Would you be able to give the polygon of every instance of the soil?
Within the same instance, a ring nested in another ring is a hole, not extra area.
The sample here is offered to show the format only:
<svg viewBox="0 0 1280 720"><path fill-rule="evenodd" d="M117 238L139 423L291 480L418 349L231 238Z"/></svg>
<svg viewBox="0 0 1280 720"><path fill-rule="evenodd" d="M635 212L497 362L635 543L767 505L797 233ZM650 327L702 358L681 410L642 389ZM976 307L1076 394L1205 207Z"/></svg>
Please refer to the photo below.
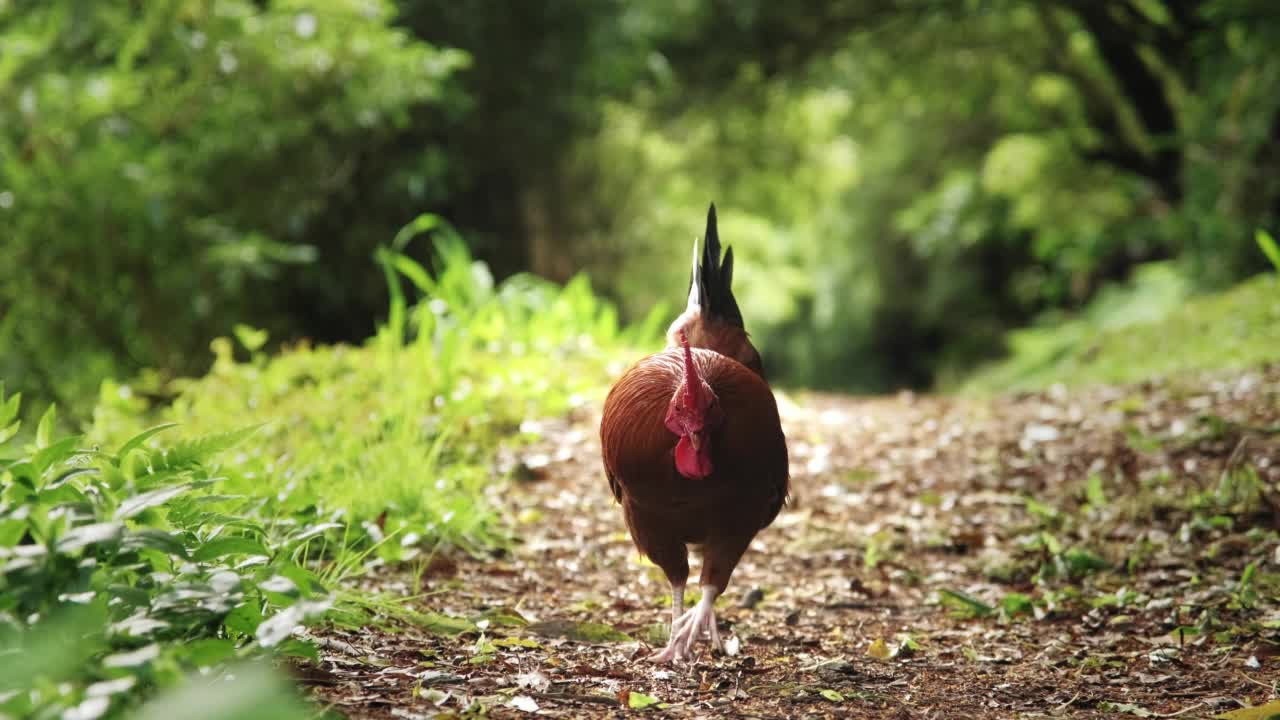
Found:
<svg viewBox="0 0 1280 720"><path fill-rule="evenodd" d="M372 582L394 596L420 595L416 607L473 622L457 635L404 626L316 630L323 662L298 670L315 696L349 718L658 716L678 718L952 718L1212 717L1276 699L1280 667L1280 365L1242 373L1194 376L1163 382L981 399L903 394L890 397L806 396L780 399L792 462L792 499L773 525L757 537L716 611L732 655L713 655L706 645L689 666L655 667L645 656L662 645L670 613L666 579L632 547L601 470L594 417L585 415L538 424L541 442L513 453L517 480L498 486L517 540L511 553L494 559L444 553L415 568L388 569Z"/></svg>

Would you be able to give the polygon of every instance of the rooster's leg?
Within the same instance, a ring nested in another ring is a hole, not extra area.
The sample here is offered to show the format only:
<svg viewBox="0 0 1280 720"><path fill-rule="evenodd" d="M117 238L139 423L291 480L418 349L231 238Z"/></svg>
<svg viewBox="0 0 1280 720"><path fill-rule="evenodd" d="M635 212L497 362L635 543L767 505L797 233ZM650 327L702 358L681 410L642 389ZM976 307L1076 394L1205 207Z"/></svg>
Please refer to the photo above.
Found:
<svg viewBox="0 0 1280 720"><path fill-rule="evenodd" d="M672 584L672 612L671 635L675 634L677 623L684 611L683 602L685 586L682 584Z"/></svg>
<svg viewBox="0 0 1280 720"><path fill-rule="evenodd" d="M661 663L680 662L691 659L693 646L703 633L707 633L713 650L722 650L714 613L714 602L718 594L718 588L713 585L704 585L702 598L697 604L674 621L671 635L668 645L661 651L651 656L651 660Z"/></svg>

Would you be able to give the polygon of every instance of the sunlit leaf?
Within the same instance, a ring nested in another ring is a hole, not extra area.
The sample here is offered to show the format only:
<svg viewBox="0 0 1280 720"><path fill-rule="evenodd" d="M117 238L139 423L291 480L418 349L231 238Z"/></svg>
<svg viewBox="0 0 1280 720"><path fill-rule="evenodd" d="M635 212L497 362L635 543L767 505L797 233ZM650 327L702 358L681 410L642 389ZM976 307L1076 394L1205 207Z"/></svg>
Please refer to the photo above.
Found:
<svg viewBox="0 0 1280 720"><path fill-rule="evenodd" d="M1267 257L1278 272L1280 272L1280 247L1268 231L1262 229L1258 229L1255 234L1255 239L1259 247Z"/></svg>
<svg viewBox="0 0 1280 720"><path fill-rule="evenodd" d="M938 594L942 605L951 609L954 614L963 617L984 617L995 613L995 608L963 592L947 589L941 589Z"/></svg>
<svg viewBox="0 0 1280 720"><path fill-rule="evenodd" d="M650 695L633 691L629 691L627 699L627 704L630 709L644 709L660 702L658 698Z"/></svg>
<svg viewBox="0 0 1280 720"><path fill-rule="evenodd" d="M192 486L188 484L180 484L161 488L130 497L120 504L115 514L116 520L122 520L134 517L149 508L159 506L180 495L190 490Z"/></svg>
<svg viewBox="0 0 1280 720"><path fill-rule="evenodd" d="M147 440L159 433L178 425L171 422L161 424L150 428L128 439L120 448L116 453L117 457L122 458L134 449L141 447Z"/></svg>
<svg viewBox="0 0 1280 720"><path fill-rule="evenodd" d="M37 448L42 449L47 447L51 444L57 416L56 405L50 404L41 418L37 426L35 441Z"/></svg>
<svg viewBox="0 0 1280 720"><path fill-rule="evenodd" d="M256 352L262 348L266 343L269 337L268 331L262 329L258 329L238 322L233 328L233 332L240 343L250 352Z"/></svg>
<svg viewBox="0 0 1280 720"><path fill-rule="evenodd" d="M67 532L59 541L57 545L58 552L66 553L82 549L90 545L118 540L122 535L124 530L124 525L119 522L101 522L77 527Z"/></svg>
<svg viewBox="0 0 1280 720"><path fill-rule="evenodd" d="M270 555L269 550L258 541L254 539L245 537L221 537L206 542L194 551L193 558L198 561L204 562L228 555Z"/></svg>

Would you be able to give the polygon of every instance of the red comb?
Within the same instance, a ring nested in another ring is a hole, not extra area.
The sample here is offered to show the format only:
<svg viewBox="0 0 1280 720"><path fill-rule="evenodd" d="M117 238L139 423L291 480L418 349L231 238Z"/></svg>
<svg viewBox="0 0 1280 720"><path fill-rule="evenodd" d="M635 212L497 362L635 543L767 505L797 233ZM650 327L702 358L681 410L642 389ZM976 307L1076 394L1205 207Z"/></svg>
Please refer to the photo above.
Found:
<svg viewBox="0 0 1280 720"><path fill-rule="evenodd" d="M684 354L686 389L686 401L690 408L697 408L702 382L693 361L691 349L688 343L684 329L678 331L678 338L684 350Z"/></svg>

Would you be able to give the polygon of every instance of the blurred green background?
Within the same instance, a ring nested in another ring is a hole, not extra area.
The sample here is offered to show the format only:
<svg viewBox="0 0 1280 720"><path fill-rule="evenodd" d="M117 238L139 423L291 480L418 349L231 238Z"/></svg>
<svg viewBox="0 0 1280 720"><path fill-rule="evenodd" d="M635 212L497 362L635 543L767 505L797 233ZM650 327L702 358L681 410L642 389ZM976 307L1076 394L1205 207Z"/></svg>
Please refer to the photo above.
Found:
<svg viewBox="0 0 1280 720"><path fill-rule="evenodd" d="M54 400L74 417L89 412L103 378L202 374L215 360L208 343L240 323L268 330L271 343L361 341L386 319L389 291L374 251L423 211L446 218L499 279L526 270L559 282L585 271L628 320L643 317L658 301L678 305L687 282L687 253L710 200L719 204L722 236L740 252L738 291L747 321L774 375L784 384L866 391L945 386L1006 351L1008 331L1083 308L1158 260L1148 304L1173 308L1188 294L1234 284L1269 267L1252 241L1255 228L1275 226L1280 209L1280 25L1271 0L1099 0L1095 2L856 0L793 4L756 0L548 0L526 3L427 0L165 0L98 2L0 0L0 376L35 402ZM429 265L424 244L410 250Z"/></svg>

